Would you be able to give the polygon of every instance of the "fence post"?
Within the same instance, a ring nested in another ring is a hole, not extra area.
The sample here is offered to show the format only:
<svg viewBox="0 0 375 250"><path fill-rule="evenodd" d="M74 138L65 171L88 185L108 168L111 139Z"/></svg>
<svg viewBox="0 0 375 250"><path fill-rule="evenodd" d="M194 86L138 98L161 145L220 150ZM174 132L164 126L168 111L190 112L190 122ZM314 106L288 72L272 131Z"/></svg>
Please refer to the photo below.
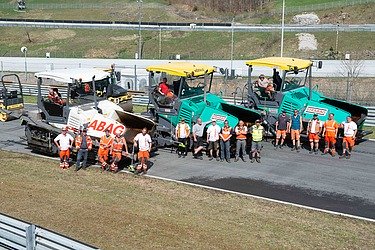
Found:
<svg viewBox="0 0 375 250"><path fill-rule="evenodd" d="M134 87L138 90L137 75L137 65L134 65Z"/></svg>
<svg viewBox="0 0 375 250"><path fill-rule="evenodd" d="M26 249L29 250L35 250L36 243L35 238L36 240L35 233L35 225L31 225L26 228Z"/></svg>

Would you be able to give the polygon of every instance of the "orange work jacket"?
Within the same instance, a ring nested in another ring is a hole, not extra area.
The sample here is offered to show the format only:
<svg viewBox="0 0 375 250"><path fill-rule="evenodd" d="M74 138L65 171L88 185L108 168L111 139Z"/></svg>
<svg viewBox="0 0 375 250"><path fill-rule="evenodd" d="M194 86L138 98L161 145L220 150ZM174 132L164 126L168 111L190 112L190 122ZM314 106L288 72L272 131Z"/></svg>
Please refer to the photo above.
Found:
<svg viewBox="0 0 375 250"><path fill-rule="evenodd" d="M325 131L326 136L330 137L334 137L336 134L336 129L338 128L338 124L333 120L329 120L324 123Z"/></svg>
<svg viewBox="0 0 375 250"><path fill-rule="evenodd" d="M108 150L112 144L113 142L113 138L111 136L107 137L106 135L103 135L100 140L100 143L99 148L102 150Z"/></svg>

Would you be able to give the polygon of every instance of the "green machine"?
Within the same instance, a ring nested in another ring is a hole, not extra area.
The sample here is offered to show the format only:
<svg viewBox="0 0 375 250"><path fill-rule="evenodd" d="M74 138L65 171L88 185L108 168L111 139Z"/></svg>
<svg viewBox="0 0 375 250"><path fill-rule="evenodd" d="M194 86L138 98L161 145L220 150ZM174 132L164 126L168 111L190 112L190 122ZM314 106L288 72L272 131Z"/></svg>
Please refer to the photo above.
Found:
<svg viewBox="0 0 375 250"><path fill-rule="evenodd" d="M248 70L247 97L242 99L244 106L253 109L263 111L264 120L269 124L270 131L274 134L273 126L279 114L284 110L290 115L293 114L293 110L297 109L301 113L305 129L307 126L307 122L311 119L314 114L318 114L318 118L323 121L327 121L329 113L334 113L336 122L344 122L347 116L351 116L361 130L359 132L358 137L364 136L369 133L361 129L369 111L364 107L325 96L317 90L317 86L313 86L312 81L312 74L313 62L309 60L305 60L285 57L270 57L247 61ZM271 76L269 81L273 86L272 94L267 94L263 88L257 86L256 81L252 81L252 72L254 67L261 67L265 75ZM322 68L322 62L317 62L317 68Z"/></svg>
<svg viewBox="0 0 375 250"><path fill-rule="evenodd" d="M186 123L192 126L196 119L200 117L205 125L209 124L214 118L221 127L226 119L232 127L236 126L239 120L243 120L246 124L252 124L257 119L261 118L260 113L255 110L251 110L241 106L236 106L228 103L218 96L210 92L214 73L217 70L211 66L186 62L174 62L166 64L150 66L145 69L149 72L149 99L152 106L148 109L150 114L155 119L158 124L156 131L158 131L157 141L160 146L164 146L173 144L173 139L174 130L180 120L184 118ZM158 84L163 78L167 78L170 92L169 97L160 93Z"/></svg>

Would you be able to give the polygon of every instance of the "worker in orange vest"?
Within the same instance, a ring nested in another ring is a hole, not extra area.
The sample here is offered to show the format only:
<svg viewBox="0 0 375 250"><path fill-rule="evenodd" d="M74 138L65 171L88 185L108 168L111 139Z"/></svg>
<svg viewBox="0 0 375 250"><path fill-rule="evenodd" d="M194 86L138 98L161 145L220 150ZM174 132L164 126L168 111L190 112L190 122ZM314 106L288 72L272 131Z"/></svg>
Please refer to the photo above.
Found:
<svg viewBox="0 0 375 250"><path fill-rule="evenodd" d="M109 152L113 142L113 139L111 135L110 134L109 130L105 130L105 135L102 136L100 140L98 154L98 159L101 164L102 171L103 170L108 170L109 167L108 162L109 156Z"/></svg>
<svg viewBox="0 0 375 250"><path fill-rule="evenodd" d="M86 169L87 165L88 151L92 149L92 140L90 136L88 135L87 134L87 130L85 127L82 131L82 133L76 136L75 141L75 146L78 151L76 165L76 169L74 170L78 171L81 168ZM83 157L83 161L81 163L81 161Z"/></svg>
<svg viewBox="0 0 375 250"><path fill-rule="evenodd" d="M220 140L220 147L221 151L220 156L221 162L223 162L225 158L227 162L230 163L230 140L232 136L232 129L229 125L228 119L224 121L224 126L221 130L221 133L219 134Z"/></svg>
<svg viewBox="0 0 375 250"><path fill-rule="evenodd" d="M338 129L339 127L338 123L334 120L334 114L332 113L330 114L329 115L329 119L324 123L323 127L323 131L322 136L324 136L325 140L325 148L323 153L321 154L325 154L329 153L330 150L331 152L332 157L334 157L336 153L335 148L336 141Z"/></svg>
<svg viewBox="0 0 375 250"><path fill-rule="evenodd" d="M128 154L128 150L125 138L121 136L121 132L117 132L115 137L113 140L112 145L110 151L111 156L112 154L112 163L110 167L110 171L117 172L118 170L118 163L121 161L123 153L126 157ZM125 147L125 152L123 152L123 150Z"/></svg>
<svg viewBox="0 0 375 250"><path fill-rule="evenodd" d="M73 137L69 134L67 132L67 128L65 127L63 128L62 129L62 133L57 136L54 140L55 145L57 146L59 150L60 162L60 168L64 169L68 169L69 167L70 150L72 147L74 141Z"/></svg>
<svg viewBox="0 0 375 250"><path fill-rule="evenodd" d="M307 133L308 131L308 136L310 144L310 151L309 153L311 154L315 152L315 154L318 154L319 144L320 137L319 136L321 129L321 123L319 119L317 114L314 114L312 119L308 122Z"/></svg>

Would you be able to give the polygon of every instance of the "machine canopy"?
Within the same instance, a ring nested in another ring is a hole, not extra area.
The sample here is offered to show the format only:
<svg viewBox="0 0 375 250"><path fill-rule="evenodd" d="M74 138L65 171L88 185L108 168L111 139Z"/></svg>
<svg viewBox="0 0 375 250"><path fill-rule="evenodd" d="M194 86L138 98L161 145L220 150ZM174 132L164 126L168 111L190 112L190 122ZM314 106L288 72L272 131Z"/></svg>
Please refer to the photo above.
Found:
<svg viewBox="0 0 375 250"><path fill-rule="evenodd" d="M308 60L284 57L266 57L268 58L263 58L252 60L246 62L246 65L251 66L261 66L273 68L277 67L278 68L282 70L289 71L293 71L298 70L305 69L311 66L312 65L312 61Z"/></svg>
<svg viewBox="0 0 375 250"><path fill-rule="evenodd" d="M89 68L80 68L78 69L61 69L41 72L35 73L35 77L40 78L45 78L52 79L59 82L67 83L71 83L73 79L79 81L81 78L82 82L91 82L93 77L95 76L95 81L101 80L110 77L110 73L102 70Z"/></svg>
<svg viewBox="0 0 375 250"><path fill-rule="evenodd" d="M203 64L192 63L188 62L170 62L170 63L158 65L149 66L145 69L150 72L161 72L166 73L170 75L184 77L196 77L212 73L216 71L215 67Z"/></svg>

